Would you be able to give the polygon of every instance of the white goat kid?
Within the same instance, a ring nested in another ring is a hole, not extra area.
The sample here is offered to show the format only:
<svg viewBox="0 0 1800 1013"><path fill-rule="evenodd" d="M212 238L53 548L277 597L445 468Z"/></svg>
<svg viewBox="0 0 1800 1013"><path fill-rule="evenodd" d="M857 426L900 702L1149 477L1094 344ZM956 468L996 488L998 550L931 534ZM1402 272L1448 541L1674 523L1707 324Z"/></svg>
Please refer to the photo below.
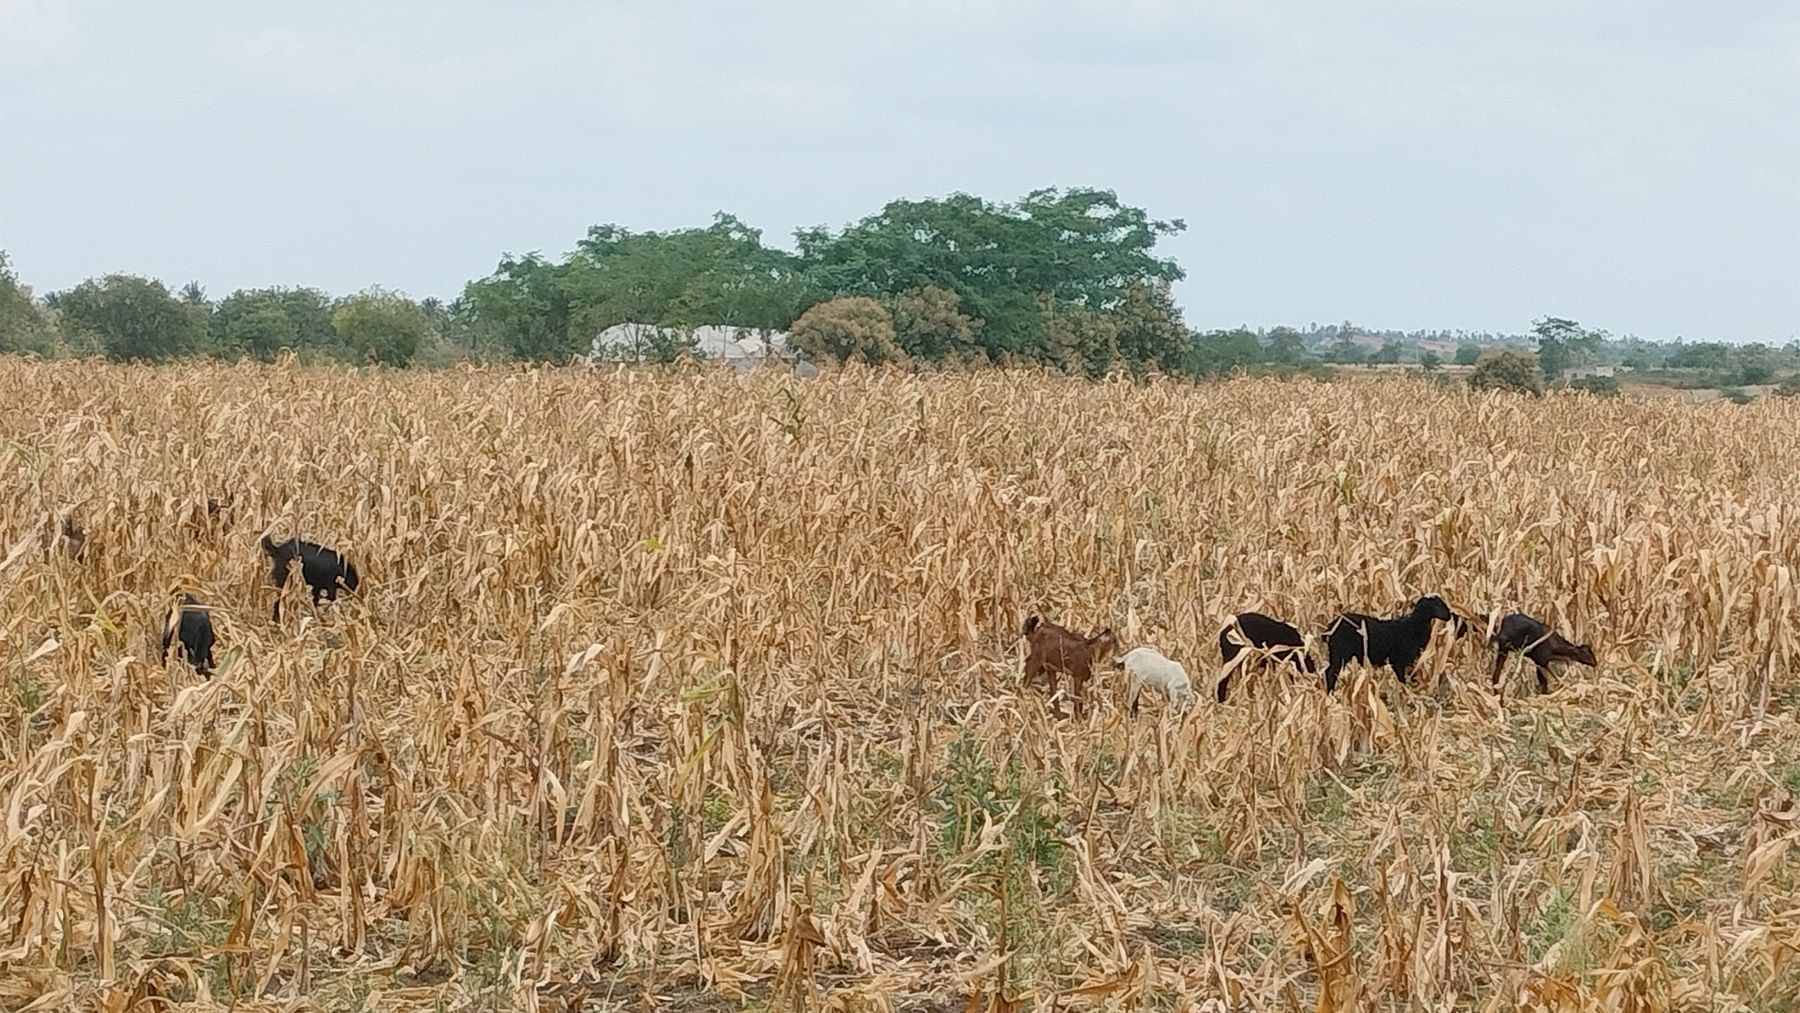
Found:
<svg viewBox="0 0 1800 1013"><path fill-rule="evenodd" d="M1195 695L1191 682L1183 666L1150 647L1138 647L1125 654L1117 664L1127 673L1129 709L1134 716L1138 711L1139 697L1146 690L1152 690L1166 696L1175 713L1183 713L1194 701Z"/></svg>

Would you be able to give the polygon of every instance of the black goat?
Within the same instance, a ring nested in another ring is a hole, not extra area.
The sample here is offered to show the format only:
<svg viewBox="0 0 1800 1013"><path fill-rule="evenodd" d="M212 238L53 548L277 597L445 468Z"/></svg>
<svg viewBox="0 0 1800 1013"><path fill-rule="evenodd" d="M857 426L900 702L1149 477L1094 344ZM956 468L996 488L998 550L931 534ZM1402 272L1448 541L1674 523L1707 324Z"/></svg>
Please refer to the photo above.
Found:
<svg viewBox="0 0 1800 1013"><path fill-rule="evenodd" d="M1550 662L1561 660L1573 661L1597 668L1597 660L1591 645L1573 643L1538 620L1522 613L1512 613L1505 616L1490 641L1497 651L1492 677L1494 688L1498 691L1503 664L1510 653L1523 653L1536 667L1539 693L1549 692Z"/></svg>
<svg viewBox="0 0 1800 1013"><path fill-rule="evenodd" d="M279 590L285 588L294 562L299 560L303 582L311 589L312 601L315 607L323 600L336 601L340 589L355 592L361 582L356 567L337 551L310 541L293 538L281 543L273 542L266 533L261 540L261 546L272 562L270 581ZM274 618L279 619L279 596L273 611Z"/></svg>
<svg viewBox="0 0 1800 1013"><path fill-rule="evenodd" d="M166 662L172 643L178 639L181 654L199 675L208 677L215 666L213 651L215 636L208 611L193 594L184 594L179 615L173 622L166 622L162 637L162 657Z"/></svg>
<svg viewBox="0 0 1800 1013"><path fill-rule="evenodd" d="M1275 659L1294 665L1308 675L1317 671L1316 660L1305 650L1304 639L1299 630L1290 624L1258 612L1239 613L1219 634L1218 640L1222 661L1228 670L1241 652L1251 648L1266 651ZM1219 703L1226 701L1232 674L1228 671L1216 683L1216 696Z"/></svg>
<svg viewBox="0 0 1800 1013"><path fill-rule="evenodd" d="M1333 621L1327 632L1329 663L1324 675L1325 687L1328 692L1334 690L1341 670L1352 660L1362 660L1374 667L1390 666L1398 680L1405 684L1410 669L1422 654L1430 639L1435 621L1455 624L1455 616L1441 597L1434 595L1420 598L1406 615L1389 619L1355 613L1343 613Z"/></svg>

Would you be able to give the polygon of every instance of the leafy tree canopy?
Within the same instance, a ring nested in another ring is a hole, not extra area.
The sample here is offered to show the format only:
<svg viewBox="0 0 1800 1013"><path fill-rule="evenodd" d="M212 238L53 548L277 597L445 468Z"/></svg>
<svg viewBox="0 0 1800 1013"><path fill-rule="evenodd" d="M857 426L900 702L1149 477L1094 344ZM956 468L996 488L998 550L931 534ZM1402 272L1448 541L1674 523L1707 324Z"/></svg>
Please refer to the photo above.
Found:
<svg viewBox="0 0 1800 1013"><path fill-rule="evenodd" d="M561 361L587 349L587 340L571 330L572 303L565 283L566 267L548 262L536 253L522 257L505 256L492 276L468 283L460 301L467 326L478 336L506 350L514 358L531 361Z"/></svg>
<svg viewBox="0 0 1800 1013"><path fill-rule="evenodd" d="M565 284L578 325L595 333L615 324L627 322L686 327L712 323L774 331L786 327L803 306L805 295L798 266L790 254L761 245L761 233L730 214L719 213L708 228L636 233L613 225L593 226L568 262Z"/></svg>
<svg viewBox="0 0 1800 1013"><path fill-rule="evenodd" d="M221 353L229 356L244 355L266 360L273 359L283 348L322 349L335 345L337 337L332 325L332 301L324 292L309 288L268 288L233 292L213 308L210 325L213 343Z"/></svg>
<svg viewBox="0 0 1800 1013"><path fill-rule="evenodd" d="M1188 363L1189 371L1201 375L1224 376L1264 360L1264 351L1256 333L1241 327L1231 330L1216 330L1194 337Z"/></svg>
<svg viewBox="0 0 1800 1013"><path fill-rule="evenodd" d="M35 300L29 287L20 283L4 251L0 251L0 352L49 352L52 341L47 313Z"/></svg>
<svg viewBox="0 0 1800 1013"><path fill-rule="evenodd" d="M815 290L878 297L931 286L956 292L965 311L984 320L982 341L990 355L1031 354L1044 344L1046 326L1055 316L1043 313L1040 299L1097 312L1117 307L1134 285L1177 281L1184 275L1175 263L1152 253L1158 239L1182 231L1184 223L1152 220L1143 210L1122 204L1113 192L1093 189L1038 190L1011 204L959 193L939 199L893 201L876 214L837 232L819 226L796 233L800 257ZM1055 344L1066 345L1066 333Z"/></svg>
<svg viewBox="0 0 1800 1013"><path fill-rule="evenodd" d="M466 286L460 310L471 329L507 349L517 359L556 361L587 352L594 337L611 326L628 322L672 330L716 323L765 330L783 330L811 300L794 256L762 245L760 232L730 214L719 213L709 227L665 232L636 232L614 225L595 225L565 261L555 264L536 254L504 258L494 274Z"/></svg>
<svg viewBox="0 0 1800 1013"><path fill-rule="evenodd" d="M1575 321L1552 317L1547 317L1534 322L1533 332L1538 342L1538 365L1544 375L1553 378L1559 377L1570 369L1591 362L1599 353L1606 336L1605 332L1584 329Z"/></svg>
<svg viewBox="0 0 1800 1013"><path fill-rule="evenodd" d="M332 316L332 325L346 349L361 358L385 365L403 366L411 362L431 333L429 319L418 303L399 294L374 287L340 301Z"/></svg>
<svg viewBox="0 0 1800 1013"><path fill-rule="evenodd" d="M130 275L113 274L97 280L91 279L57 296L57 309L68 324L94 338L104 353L114 361L158 361L203 352L207 335L207 312L203 304L179 299L161 282Z"/></svg>

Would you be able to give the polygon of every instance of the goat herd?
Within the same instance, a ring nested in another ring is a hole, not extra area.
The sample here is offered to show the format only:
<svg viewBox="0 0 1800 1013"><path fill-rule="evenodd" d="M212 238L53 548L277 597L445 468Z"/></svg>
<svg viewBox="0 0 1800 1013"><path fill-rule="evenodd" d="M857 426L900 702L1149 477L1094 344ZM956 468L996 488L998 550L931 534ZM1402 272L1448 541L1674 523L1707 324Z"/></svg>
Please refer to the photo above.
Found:
<svg viewBox="0 0 1800 1013"><path fill-rule="evenodd" d="M1464 636L1473 623L1452 610L1440 596L1421 597L1407 613L1390 619L1359 613L1340 613L1327 626L1323 637L1329 659L1323 677L1326 692L1334 691L1343 667L1356 660L1375 668L1389 667L1402 684L1428 644L1437 622L1449 623L1455 636ZM1110 626L1086 637L1034 614L1022 626L1029 648L1023 677L1028 685L1047 684L1054 697L1060 675L1068 675L1076 715L1085 712L1088 684L1095 666L1104 664L1120 647ZM1234 616L1217 637L1223 668L1215 687L1217 701L1225 703L1234 672L1257 657L1313 675L1318 668L1300 631L1290 623L1251 610ZM280 618L280 597L297 562L314 604L336 600L341 589L355 592L361 580L355 566L336 550L296 537L277 543L264 534L259 545L271 562L270 581L278 592L271 616ZM1573 643L1538 620L1519 612L1502 617L1490 639L1496 653L1492 679L1496 690L1508 655L1522 653L1536 666L1539 692L1548 692L1551 662L1567 660L1595 667L1597 661L1591 645ZM1176 711L1184 711L1196 696L1184 666L1147 645L1127 651L1114 665L1127 674L1129 710L1136 715L1143 691L1162 693ZM181 655L200 675L211 675L215 634L205 605L188 593L162 630L163 657L178 642Z"/></svg>
<svg viewBox="0 0 1800 1013"><path fill-rule="evenodd" d="M1390 667L1401 683L1427 647L1437 622L1447 622L1457 638L1467 634L1472 621L1452 611L1439 595L1423 596L1403 615L1388 619L1360 613L1340 613L1326 627L1323 638L1329 658L1323 676L1325 691L1334 691L1343 668L1354 660L1375 668ZM1086 687L1095 667L1107 661L1119 648L1118 638L1109 626L1087 637L1032 614L1025 622L1022 631L1029 648L1023 677L1029 686L1045 684L1054 697L1060 675L1068 675L1076 715L1086 710ZM1252 610L1235 615L1217 637L1223 668L1215 687L1218 702L1225 703L1233 673L1257 657L1313 675L1318 668L1299 629L1286 622ZM1506 658L1516 653L1525 655L1536 667L1539 693L1548 692L1551 662L1572 661L1594 667L1598 663L1591 645L1573 643L1538 620L1521 612L1503 616L1489 640L1496 652L1492 681L1497 691ZM1161 692L1177 712L1187 709L1196 695L1184 667L1149 645L1127 651L1113 666L1126 672L1128 704L1135 715L1143 691Z"/></svg>
<svg viewBox="0 0 1800 1013"><path fill-rule="evenodd" d="M337 551L310 541L292 538L277 544L264 533L259 544L272 563L270 579L278 592L271 616L279 620L280 610L279 592L287 585L294 562L300 562L302 581L309 586L315 607L322 600L336 601L340 590L355 592L361 581L356 567ZM201 675L208 677L215 666L213 653L215 634L207 608L193 594L184 594L178 612L165 624L162 636L162 654L166 661L173 642L178 642L180 655Z"/></svg>

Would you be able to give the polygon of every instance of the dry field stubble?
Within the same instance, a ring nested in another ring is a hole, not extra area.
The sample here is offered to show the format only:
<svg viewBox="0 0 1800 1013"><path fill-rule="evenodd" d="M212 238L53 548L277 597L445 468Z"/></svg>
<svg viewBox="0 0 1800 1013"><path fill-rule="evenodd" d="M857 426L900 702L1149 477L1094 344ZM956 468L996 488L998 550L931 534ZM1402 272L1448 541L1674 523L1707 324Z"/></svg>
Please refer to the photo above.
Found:
<svg viewBox="0 0 1800 1013"><path fill-rule="evenodd" d="M0 656L0 1008L440 1009L995 1008L997 991L1026 1009L1793 1009L1800 991L1799 674L1800 408L1470 396L1399 378L1358 383L1092 384L1032 374L758 376L558 370L351 374L283 368L136 369L0 360ZM1219 622L1253 606L1316 628L1340 607L1388 612L1429 591L1468 611L1519 605L1598 647L1601 670L1570 669L1540 698L1517 666L1496 701L1479 637L1434 643L1414 690L1358 673L1330 700L1316 686L1253 674L1223 707L1210 701ZM1177 724L1154 702L1133 722L1108 671L1085 721L1055 720L1019 679L1019 621L1032 609L1085 629L1106 623L1187 663L1203 701ZM267 527L343 547L364 571L362 594L314 617L293 591L277 626L256 537ZM222 670L210 683L155 658L161 618L184 586L213 604ZM53 535L68 512L86 533L79 560ZM206 499L231 494L233 514L209 518Z"/></svg>

